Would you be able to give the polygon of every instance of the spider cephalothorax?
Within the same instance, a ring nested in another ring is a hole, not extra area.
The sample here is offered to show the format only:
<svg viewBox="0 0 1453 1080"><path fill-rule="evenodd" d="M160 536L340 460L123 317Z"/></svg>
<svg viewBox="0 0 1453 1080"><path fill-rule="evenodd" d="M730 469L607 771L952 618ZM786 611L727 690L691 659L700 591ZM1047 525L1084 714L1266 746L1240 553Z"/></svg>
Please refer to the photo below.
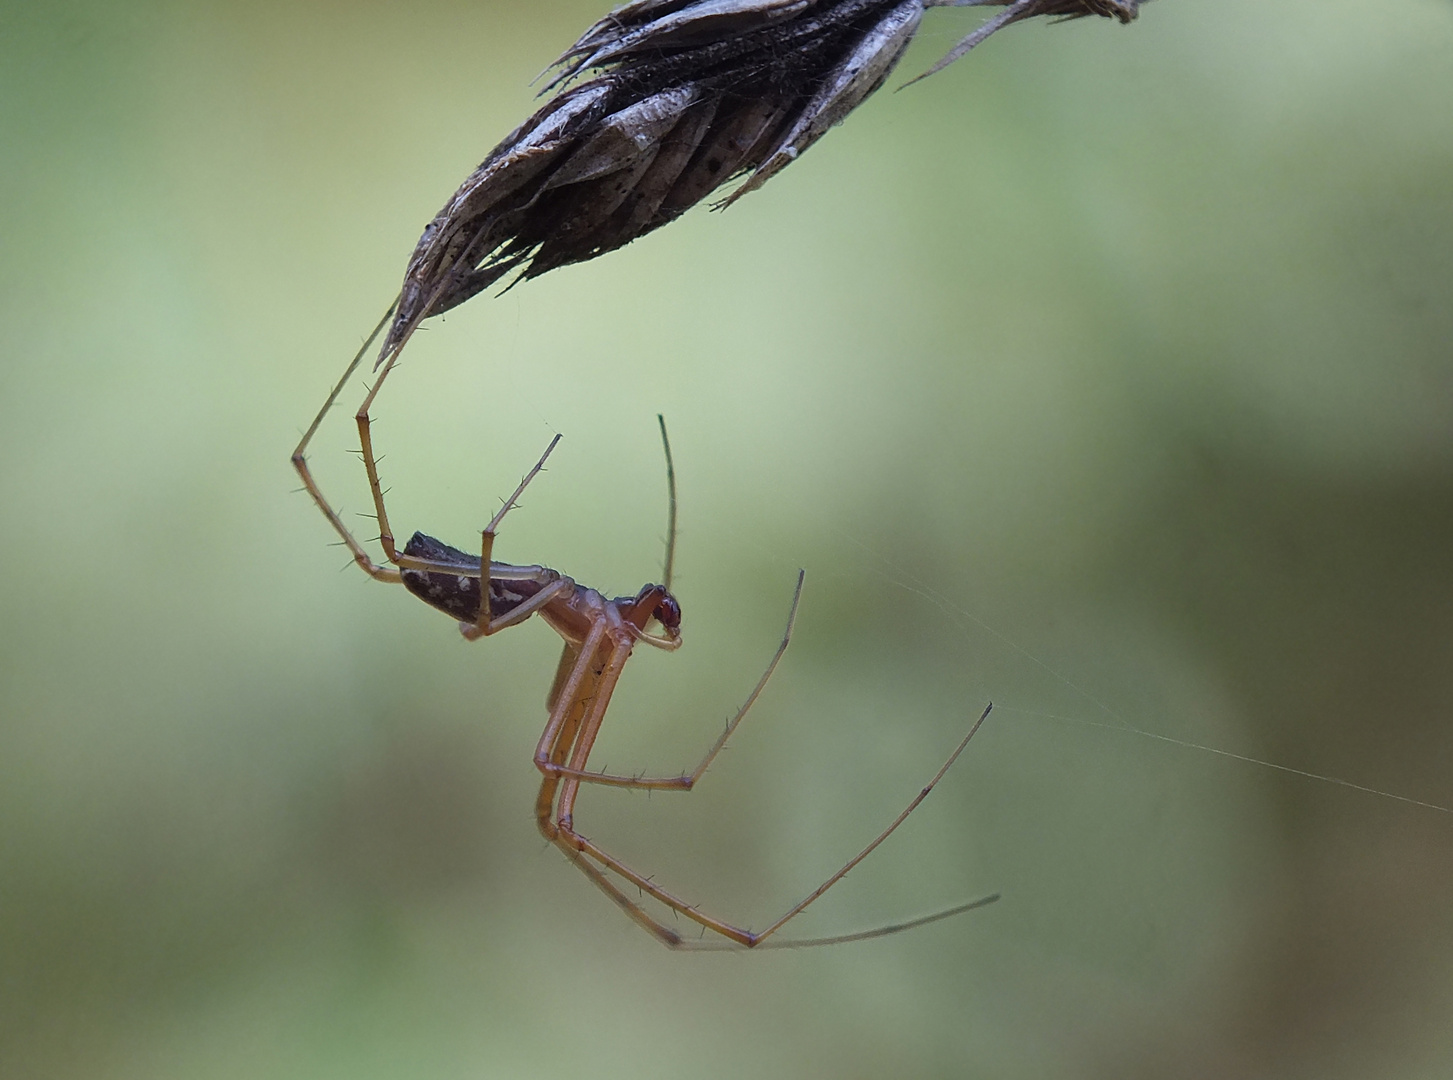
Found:
<svg viewBox="0 0 1453 1080"><path fill-rule="evenodd" d="M641 588L635 597L622 597L612 601L622 612L624 618L638 628L644 630L647 623L653 620L662 628L668 640L680 640L681 610L678 601L663 585L647 584Z"/></svg>

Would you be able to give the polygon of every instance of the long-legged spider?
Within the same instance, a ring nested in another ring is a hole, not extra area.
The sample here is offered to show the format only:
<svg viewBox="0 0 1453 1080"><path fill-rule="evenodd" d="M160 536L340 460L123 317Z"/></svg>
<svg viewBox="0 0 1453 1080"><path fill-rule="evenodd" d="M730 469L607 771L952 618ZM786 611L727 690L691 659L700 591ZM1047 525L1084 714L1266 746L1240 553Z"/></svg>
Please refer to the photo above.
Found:
<svg viewBox="0 0 1453 1080"><path fill-rule="evenodd" d="M900 923L854 933L811 939L778 939L771 936L845 876L895 831L948 771L990 712L987 707L930 781L880 835L762 932L754 933L704 913L617 859L575 829L573 811L580 786L585 783L640 790L692 791L764 689L788 645L802 592L803 574L799 575L783 637L754 689L692 772L670 777L629 776L587 771L589 756L624 666L637 642L670 651L680 647L680 607L670 592L675 538L676 497L674 471L663 419L660 426L667 460L669 519L664 584L645 584L635 596L610 599L555 570L537 565L512 565L491 560L496 530L559 442L558 434L482 533L480 554L476 557L416 532L400 552L392 535L371 439L369 409L413 328L385 354L378 377L355 417L387 566L375 562L324 497L308 466L305 451L374 340L393 316L392 306L339 381L291 457L305 488L351 552L355 562L375 580L403 584L413 594L456 619L466 639L486 637L538 615L564 638L564 648L547 700L548 719L534 756L543 779L535 807L540 832L637 923L669 948L698 950L819 945L877 937L936 921L995 901L997 894ZM684 938L625 893L612 874L723 939Z"/></svg>

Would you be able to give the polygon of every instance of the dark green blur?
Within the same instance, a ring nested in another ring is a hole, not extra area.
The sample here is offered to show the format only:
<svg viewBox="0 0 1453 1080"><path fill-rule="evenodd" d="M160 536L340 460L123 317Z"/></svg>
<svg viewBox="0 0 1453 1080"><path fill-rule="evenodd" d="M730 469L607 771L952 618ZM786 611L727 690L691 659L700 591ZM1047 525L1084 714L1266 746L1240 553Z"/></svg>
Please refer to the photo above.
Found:
<svg viewBox="0 0 1453 1080"><path fill-rule="evenodd" d="M593 838L719 915L759 928L830 873L913 796L989 699L996 712L941 787L893 840L790 928L805 936L866 928L1000 890L1000 904L910 934L827 950L742 956L671 956L634 927L534 831L532 763L559 641L540 623L471 645L439 614L353 570L286 464L291 447L396 287L419 230L483 155L534 107L527 82L603 10L607 0L389 4L55 3L0 11L0 507L8 540L0 607L0 1076L134 1080L614 1077L826 1078L1445 1077L1453 1073L1453 815L1116 730L1126 726L1453 807L1453 5L1442 0L1157 0L1127 29L1102 20L1011 28L941 76L873 99L771 184L721 215L698 211L625 250L462 307L416 338L375 412L395 525L466 546L556 430L565 442L500 533L498 558L547 564L614 595L659 576L666 509L655 413L670 422L682 501L677 583L686 647L634 657L592 764L662 773L692 765L757 678L779 637L798 566L809 572L797 637L776 679L700 790L686 797L586 791L576 821ZM324 489L366 536L367 495L349 418L364 391L351 387L313 450ZM893 86L929 65L982 16L934 10Z"/></svg>

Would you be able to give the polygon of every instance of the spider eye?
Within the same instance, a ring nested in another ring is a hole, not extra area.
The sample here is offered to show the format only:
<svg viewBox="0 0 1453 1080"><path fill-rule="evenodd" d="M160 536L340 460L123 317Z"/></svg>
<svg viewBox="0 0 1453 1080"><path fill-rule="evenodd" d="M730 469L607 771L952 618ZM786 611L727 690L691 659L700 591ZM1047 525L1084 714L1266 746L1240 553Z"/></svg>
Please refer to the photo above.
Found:
<svg viewBox="0 0 1453 1080"><path fill-rule="evenodd" d="M651 614L668 631L679 630L681 618L680 606L673 596L667 594L656 606Z"/></svg>

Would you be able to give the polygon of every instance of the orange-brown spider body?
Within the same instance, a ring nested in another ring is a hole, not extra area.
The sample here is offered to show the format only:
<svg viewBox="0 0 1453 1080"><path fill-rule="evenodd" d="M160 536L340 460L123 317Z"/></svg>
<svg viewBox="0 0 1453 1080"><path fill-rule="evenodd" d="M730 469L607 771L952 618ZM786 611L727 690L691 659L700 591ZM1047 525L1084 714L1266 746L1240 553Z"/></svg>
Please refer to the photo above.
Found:
<svg viewBox="0 0 1453 1080"><path fill-rule="evenodd" d="M694 950L821 945L878 937L919 926L995 901L996 895L897 924L861 932L813 939L767 939L834 885L894 832L947 772L989 714L987 707L932 779L884 831L817 888L758 934L704 913L614 857L574 829L574 806L582 783L643 790L692 791L761 694L789 643L804 579L800 572L785 631L769 664L748 697L692 772L666 777L629 776L587 771L588 759L625 664L637 642L672 651L681 645L679 605L669 591L674 555L676 499L674 473L663 419L660 426L667 459L669 518L664 584L644 586L635 597L609 599L552 568L496 562L490 559L497 528L557 445L558 434L481 534L480 555L474 556L418 532L399 551L389 521L372 440L370 408L403 348L432 306L426 304L384 356L377 378L354 417L386 565L376 562L321 492L307 461L307 447L373 343L395 316L393 304L345 371L291 455L306 491L349 550L355 563L375 580L403 584L418 597L456 619L466 639L484 638L539 614L564 640L564 649L547 699L548 719L536 749L535 764L544 776L535 806L539 830L631 918L669 948ZM646 896L726 940L687 940L629 896L616 881L620 878Z"/></svg>
<svg viewBox="0 0 1453 1080"><path fill-rule="evenodd" d="M987 708L930 781L889 826L840 869L761 932L754 933L703 912L617 859L575 829L574 808L582 783L641 790L689 791L694 788L762 693L789 643L804 581L800 572L785 632L761 678L693 771L667 777L630 776L588 771L588 760L625 665L638 642L669 651L681 646L681 610L670 589L674 553L676 495L669 443L660 424L666 453L670 517L663 584L647 584L635 596L610 599L545 566L504 564L491 558L497 528L559 442L558 434L482 533L478 556L416 532L400 550L394 542L373 447L369 409L424 313L420 311L387 355L355 418L386 564L377 563L332 507L313 478L306 454L309 444L373 342L394 317L392 306L343 374L291 456L305 489L363 570L376 580L404 584L414 595L454 618L467 640L486 637L539 615L565 642L547 700L548 718L533 759L543 777L536 803L536 821L543 835L639 925L672 949L767 948L827 944L877 937L926 924L994 901L996 895L897 924L832 937L787 940L771 936L834 885L898 828L945 774L990 713ZM685 939L625 892L618 880L717 935L719 939Z"/></svg>
<svg viewBox="0 0 1453 1080"><path fill-rule="evenodd" d="M631 0L594 25L560 60L559 86L592 69L592 80L564 88L490 154L425 230L408 267L403 289L333 390L291 456L304 487L358 564L374 580L399 584L453 618L471 641L539 616L563 638L564 648L547 700L548 719L534 756L543 778L535 812L541 832L639 924L672 948L720 948L822 944L883 936L990 903L997 895L888 927L812 940L765 940L829 889L888 837L936 786L989 714L987 707L932 779L878 837L765 930L756 934L707 915L620 862L574 830L574 806L582 783L650 790L692 790L755 702L787 648L803 584L800 574L783 638L755 688L693 771L669 777L620 776L587 771L588 759L625 664L638 642L671 651L680 646L680 608L670 591L675 534L675 489L668 442L666 448L671 513L663 584L645 586L633 597L609 599L552 568L492 561L495 530L555 447L557 437L482 533L479 554L465 553L418 532L398 550L389 522L372 439L370 408L408 341L424 320L465 301L513 269L527 278L602 254L670 221L735 175L749 177L728 201L756 188L791 162L882 84L914 36L925 8L985 5L1005 9L963 39L930 73L958 58L1003 26L1036 16L1135 18L1142 0ZM377 562L325 498L307 463L307 446L379 335L385 335L374 383L354 416L385 562ZM623 892L617 878L726 941L686 941Z"/></svg>

